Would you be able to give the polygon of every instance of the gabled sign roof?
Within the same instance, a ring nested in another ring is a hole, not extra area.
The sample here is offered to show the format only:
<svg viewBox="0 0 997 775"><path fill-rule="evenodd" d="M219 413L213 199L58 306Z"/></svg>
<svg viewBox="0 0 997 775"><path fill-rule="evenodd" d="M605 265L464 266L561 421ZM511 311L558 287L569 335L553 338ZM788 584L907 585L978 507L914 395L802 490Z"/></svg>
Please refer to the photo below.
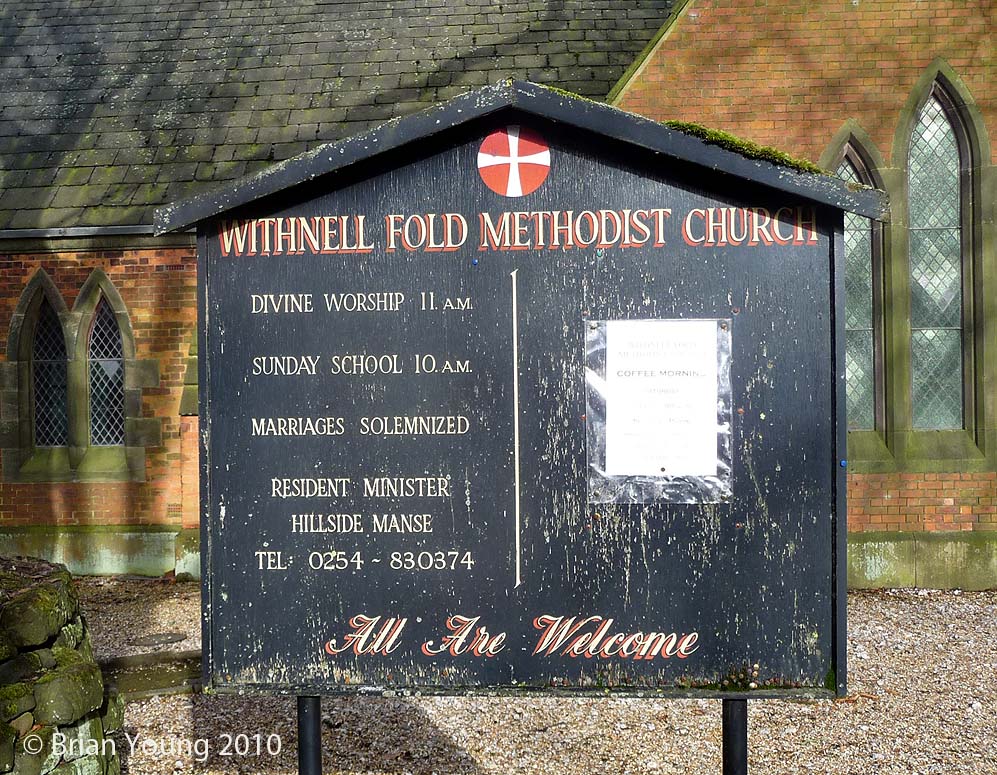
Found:
<svg viewBox="0 0 997 775"><path fill-rule="evenodd" d="M806 171L753 156L734 145L722 145L609 106L531 83L514 81L474 91L443 104L384 124L369 132L321 146L260 172L193 198L159 208L155 213L156 234L179 230L332 173L337 173L430 138L436 138L476 120L510 109L606 138L618 145L688 163L820 203L876 219L884 218L888 207L884 193L871 189L855 190L834 176Z"/></svg>

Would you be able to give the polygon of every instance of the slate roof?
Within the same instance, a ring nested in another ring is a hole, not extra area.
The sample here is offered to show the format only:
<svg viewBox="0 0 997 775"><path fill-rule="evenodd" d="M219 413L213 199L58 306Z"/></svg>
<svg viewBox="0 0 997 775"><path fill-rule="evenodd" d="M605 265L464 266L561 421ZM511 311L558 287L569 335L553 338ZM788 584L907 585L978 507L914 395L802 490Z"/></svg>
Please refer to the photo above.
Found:
<svg viewBox="0 0 997 775"><path fill-rule="evenodd" d="M156 206L197 194L216 182L233 180L321 144L346 137L472 89L512 77L548 84L601 100L665 22L672 0L509 0L389 0L350 2L258 0L148 2L141 0L0 0L0 230L149 225Z"/></svg>

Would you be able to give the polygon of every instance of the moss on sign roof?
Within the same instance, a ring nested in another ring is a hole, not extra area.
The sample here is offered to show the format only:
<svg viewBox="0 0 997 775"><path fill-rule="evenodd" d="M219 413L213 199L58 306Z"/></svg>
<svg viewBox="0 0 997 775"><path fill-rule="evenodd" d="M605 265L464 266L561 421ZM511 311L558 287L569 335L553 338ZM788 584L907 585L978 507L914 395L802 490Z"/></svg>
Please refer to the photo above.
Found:
<svg viewBox="0 0 997 775"><path fill-rule="evenodd" d="M699 138L710 144L725 148L747 157L766 161L774 164L791 168L803 172L827 174L825 170L809 161L797 158L771 147L759 145L751 141L744 140L726 132L705 127L694 123L678 121L664 121L664 125L670 128Z"/></svg>

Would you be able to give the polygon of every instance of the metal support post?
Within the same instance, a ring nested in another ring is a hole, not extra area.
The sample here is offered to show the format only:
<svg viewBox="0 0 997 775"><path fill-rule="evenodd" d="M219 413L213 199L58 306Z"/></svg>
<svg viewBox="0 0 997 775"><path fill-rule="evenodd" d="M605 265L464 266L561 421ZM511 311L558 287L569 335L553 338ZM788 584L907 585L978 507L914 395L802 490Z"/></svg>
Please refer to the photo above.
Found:
<svg viewBox="0 0 997 775"><path fill-rule="evenodd" d="M299 775L321 775L321 699L317 696L297 696L298 747L298 767Z"/></svg>
<svg viewBox="0 0 997 775"><path fill-rule="evenodd" d="M748 771L747 736L747 699L724 699L722 707L722 775L747 775Z"/></svg>

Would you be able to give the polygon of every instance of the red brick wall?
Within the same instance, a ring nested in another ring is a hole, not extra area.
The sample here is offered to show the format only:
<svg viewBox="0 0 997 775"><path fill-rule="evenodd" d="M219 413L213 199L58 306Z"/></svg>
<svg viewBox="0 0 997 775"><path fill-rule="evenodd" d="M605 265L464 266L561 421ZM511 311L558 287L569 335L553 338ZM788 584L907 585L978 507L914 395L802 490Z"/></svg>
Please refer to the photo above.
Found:
<svg viewBox="0 0 997 775"><path fill-rule="evenodd" d="M181 476L181 420L179 406L186 361L196 318L196 267L193 247L33 254L0 254L0 360L5 359L11 316L27 283L38 268L44 268L60 291L70 309L80 289L95 267L103 269L119 292L129 311L138 359L157 359L160 364L160 386L143 390L142 416L162 418L162 446L146 448L146 481L129 483L0 483L0 528L27 525L180 525L185 504L184 480ZM193 499L197 498L195 476Z"/></svg>
<svg viewBox="0 0 997 775"><path fill-rule="evenodd" d="M972 473L918 473L850 474L848 478L848 526L850 531L920 531L997 530L997 472Z"/></svg>
<svg viewBox="0 0 997 775"><path fill-rule="evenodd" d="M872 139L887 164L891 164L894 138L903 109L925 72L940 57L951 67L971 94L992 136L997 129L997 90L994 86L993 0L812 0L799 4L771 0L691 0L644 67L621 94L619 107L659 120L683 120L710 126L817 162L847 119L854 118ZM924 531L997 530L997 472L977 473L920 473L852 474L848 475L849 527L851 531ZM997 160L997 144L992 143L992 153Z"/></svg>
<svg viewBox="0 0 997 775"><path fill-rule="evenodd" d="M182 508L182 528L198 528L200 511L199 496L199 426L197 417L183 417L181 424L181 474L183 491Z"/></svg>
<svg viewBox="0 0 997 775"><path fill-rule="evenodd" d="M967 86L992 132L997 123L997 91L994 87L994 6L992 0L810 0L798 4L765 0L692 0L646 66L624 92L619 107L659 120L686 120L729 131L746 138L816 162L847 117L857 120L889 161L898 117L918 80L935 59L942 56ZM991 150L997 160L997 143Z"/></svg>

